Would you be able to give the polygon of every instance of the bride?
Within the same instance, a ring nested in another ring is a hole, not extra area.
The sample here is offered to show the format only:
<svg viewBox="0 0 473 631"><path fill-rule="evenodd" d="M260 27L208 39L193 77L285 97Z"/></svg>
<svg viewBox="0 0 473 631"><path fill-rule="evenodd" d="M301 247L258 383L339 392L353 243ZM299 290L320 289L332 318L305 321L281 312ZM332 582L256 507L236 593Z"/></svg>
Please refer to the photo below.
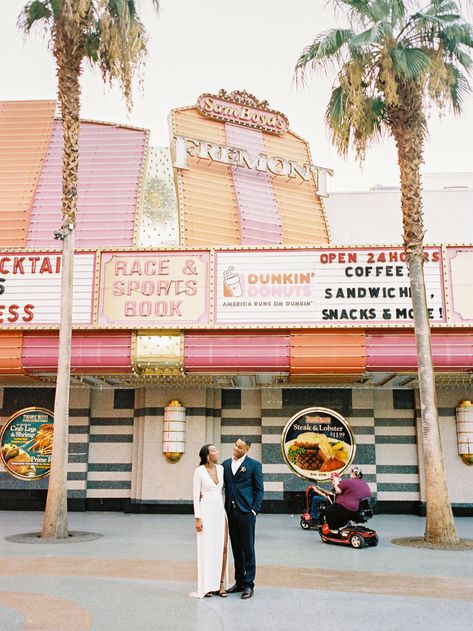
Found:
<svg viewBox="0 0 473 631"><path fill-rule="evenodd" d="M193 498L195 521L195 527L197 535L198 585L198 592L192 592L190 596L200 598L215 595L226 597L227 573L228 528L222 493L223 485L223 466L217 464L219 455L215 446L211 444L206 444L199 451L200 464L195 471L193 481Z"/></svg>

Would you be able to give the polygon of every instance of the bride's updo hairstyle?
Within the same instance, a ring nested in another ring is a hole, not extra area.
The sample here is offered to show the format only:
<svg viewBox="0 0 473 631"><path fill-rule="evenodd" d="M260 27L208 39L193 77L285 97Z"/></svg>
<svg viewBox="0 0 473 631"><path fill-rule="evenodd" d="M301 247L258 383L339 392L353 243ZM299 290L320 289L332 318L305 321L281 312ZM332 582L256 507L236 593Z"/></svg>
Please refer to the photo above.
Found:
<svg viewBox="0 0 473 631"><path fill-rule="evenodd" d="M212 444L207 444L202 446L199 452L200 461L199 465L203 465L207 464L208 460L209 452L209 448L214 445L211 443Z"/></svg>

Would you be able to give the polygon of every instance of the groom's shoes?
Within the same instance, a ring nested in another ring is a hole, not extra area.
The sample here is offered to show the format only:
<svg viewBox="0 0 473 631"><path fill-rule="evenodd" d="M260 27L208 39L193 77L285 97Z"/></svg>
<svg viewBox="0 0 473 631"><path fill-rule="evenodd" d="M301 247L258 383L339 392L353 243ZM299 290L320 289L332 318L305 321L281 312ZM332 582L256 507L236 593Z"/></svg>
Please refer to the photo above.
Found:
<svg viewBox="0 0 473 631"><path fill-rule="evenodd" d="M227 589L226 590L227 594L237 593L240 592L244 592L245 590L245 588L235 583L235 584Z"/></svg>
<svg viewBox="0 0 473 631"><path fill-rule="evenodd" d="M241 595L241 599L248 599L252 597L254 592L254 590L249 588L244 588Z"/></svg>

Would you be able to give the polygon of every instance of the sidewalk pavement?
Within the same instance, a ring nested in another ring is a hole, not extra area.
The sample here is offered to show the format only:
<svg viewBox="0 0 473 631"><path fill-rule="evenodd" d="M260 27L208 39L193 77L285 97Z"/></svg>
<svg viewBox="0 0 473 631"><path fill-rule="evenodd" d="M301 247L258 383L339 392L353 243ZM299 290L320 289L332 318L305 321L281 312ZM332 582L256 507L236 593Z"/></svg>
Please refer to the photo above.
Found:
<svg viewBox="0 0 473 631"><path fill-rule="evenodd" d="M377 547L358 550L322 543L316 531L303 531L299 525L299 515L262 515L258 517L256 537L257 573L254 597L243 602L236 593L225 599L215 597L198 600L187 597L196 585L196 547L192 515L140 515L116 513L69 513L70 530L100 533L103 537L91 541L57 544L7 542L4 537L22 533L39 531L43 513L25 512L0 512L0 631L222 631L400 631L430 631L473 628L473 551L442 551L402 547L390 543L394 537L423 535L424 519L414 516L377 515L368 524L379 533L380 542ZM459 537L473 539L473 517L456 519Z"/></svg>

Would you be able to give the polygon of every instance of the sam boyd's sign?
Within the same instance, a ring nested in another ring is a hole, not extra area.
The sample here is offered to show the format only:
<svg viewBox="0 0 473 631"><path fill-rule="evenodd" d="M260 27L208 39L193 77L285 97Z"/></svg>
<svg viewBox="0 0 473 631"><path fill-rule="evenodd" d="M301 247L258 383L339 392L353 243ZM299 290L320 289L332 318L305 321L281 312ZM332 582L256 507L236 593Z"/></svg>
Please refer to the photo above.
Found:
<svg viewBox="0 0 473 631"><path fill-rule="evenodd" d="M228 94L225 90L221 90L218 95L203 94L198 98L197 105L198 111L204 116L218 120L255 128L269 133L282 134L288 130L289 123L285 115L269 108L267 101L259 101L255 96L243 91L235 91Z"/></svg>

